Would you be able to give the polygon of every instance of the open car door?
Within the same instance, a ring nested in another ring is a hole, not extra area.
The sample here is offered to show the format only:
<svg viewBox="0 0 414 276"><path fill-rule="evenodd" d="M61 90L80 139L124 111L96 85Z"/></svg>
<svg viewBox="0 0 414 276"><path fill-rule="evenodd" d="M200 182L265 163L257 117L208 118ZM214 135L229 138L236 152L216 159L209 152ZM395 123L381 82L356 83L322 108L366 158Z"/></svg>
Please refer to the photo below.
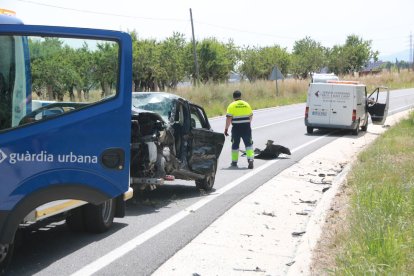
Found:
<svg viewBox="0 0 414 276"><path fill-rule="evenodd" d="M189 164L193 172L201 174L209 174L213 172L217 169L217 162L223 147L225 138L223 133L214 132L211 128L204 110L199 106L193 104L189 104L190 109L191 133L191 159L189 160Z"/></svg>
<svg viewBox="0 0 414 276"><path fill-rule="evenodd" d="M383 125L385 122L386 118L388 114L389 102L389 89L386 87L377 87L369 96L367 99L367 108L369 113L371 117L372 123L375 125ZM385 99L384 99L383 95L385 89L386 94ZM381 92L382 99L380 103L380 92Z"/></svg>

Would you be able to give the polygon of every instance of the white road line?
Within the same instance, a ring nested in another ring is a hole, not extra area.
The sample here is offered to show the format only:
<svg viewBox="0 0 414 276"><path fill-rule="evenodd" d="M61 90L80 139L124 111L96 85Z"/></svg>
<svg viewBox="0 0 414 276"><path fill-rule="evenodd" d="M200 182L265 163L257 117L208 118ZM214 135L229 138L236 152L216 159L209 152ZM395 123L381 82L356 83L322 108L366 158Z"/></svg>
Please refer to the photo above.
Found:
<svg viewBox="0 0 414 276"><path fill-rule="evenodd" d="M390 112L395 112L401 110L405 110L405 109L413 107L412 103L411 105L407 105L396 109L391 110Z"/></svg>
<svg viewBox="0 0 414 276"><path fill-rule="evenodd" d="M266 127L273 125L279 124L295 120L299 119L304 118L304 116L301 116L297 117L290 119L285 120L276 122L274 123L264 125L252 128L254 130Z"/></svg>
<svg viewBox="0 0 414 276"><path fill-rule="evenodd" d="M277 159L276 160L267 161L267 162L261 166L253 170L218 190L214 193L209 194L202 199L190 206L151 228L115 249L72 274L71 276L80 276L91 275L123 256L148 240L186 217L192 213L226 192L239 185L244 181L272 165L281 160ZM329 133L310 141L290 151L293 153L328 136Z"/></svg>

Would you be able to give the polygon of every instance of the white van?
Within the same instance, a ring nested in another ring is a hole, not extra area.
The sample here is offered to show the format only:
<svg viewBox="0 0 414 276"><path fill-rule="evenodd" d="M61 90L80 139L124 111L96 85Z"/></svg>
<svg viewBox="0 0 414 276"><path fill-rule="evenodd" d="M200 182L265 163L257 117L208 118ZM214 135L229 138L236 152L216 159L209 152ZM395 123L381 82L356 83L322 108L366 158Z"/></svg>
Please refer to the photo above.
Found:
<svg viewBox="0 0 414 276"><path fill-rule="evenodd" d="M314 82L310 83L308 91L305 115L305 124L307 128L307 134L313 133L314 128L350 129L354 135L358 135L360 129L366 132L368 125L369 113L373 124L384 124L388 112L389 100L389 88L381 87L376 88L372 94L367 98L366 86L353 81L341 81L329 80L324 83L318 83ZM379 91L387 90L386 97L383 104L379 102Z"/></svg>

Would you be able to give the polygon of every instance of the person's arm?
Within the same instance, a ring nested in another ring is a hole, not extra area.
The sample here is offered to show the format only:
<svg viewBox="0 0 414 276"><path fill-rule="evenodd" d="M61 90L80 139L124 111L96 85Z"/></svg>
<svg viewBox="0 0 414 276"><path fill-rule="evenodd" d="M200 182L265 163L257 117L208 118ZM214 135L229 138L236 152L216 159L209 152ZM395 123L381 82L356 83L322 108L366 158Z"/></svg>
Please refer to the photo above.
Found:
<svg viewBox="0 0 414 276"><path fill-rule="evenodd" d="M226 118L225 130L224 133L227 137L228 135L228 129L232 121L232 117L228 116Z"/></svg>

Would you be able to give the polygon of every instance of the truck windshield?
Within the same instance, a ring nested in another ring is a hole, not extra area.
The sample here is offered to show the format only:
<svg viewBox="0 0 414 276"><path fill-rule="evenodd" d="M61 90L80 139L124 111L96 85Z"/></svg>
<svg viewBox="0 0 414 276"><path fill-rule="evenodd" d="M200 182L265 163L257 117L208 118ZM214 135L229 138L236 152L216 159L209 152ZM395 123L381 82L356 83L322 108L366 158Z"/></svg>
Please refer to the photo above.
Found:
<svg viewBox="0 0 414 276"><path fill-rule="evenodd" d="M111 41L50 37L38 37L14 36L2 35L0 39L0 131L16 127L66 113L99 101L114 97L118 89L119 55L119 48L117 43Z"/></svg>

